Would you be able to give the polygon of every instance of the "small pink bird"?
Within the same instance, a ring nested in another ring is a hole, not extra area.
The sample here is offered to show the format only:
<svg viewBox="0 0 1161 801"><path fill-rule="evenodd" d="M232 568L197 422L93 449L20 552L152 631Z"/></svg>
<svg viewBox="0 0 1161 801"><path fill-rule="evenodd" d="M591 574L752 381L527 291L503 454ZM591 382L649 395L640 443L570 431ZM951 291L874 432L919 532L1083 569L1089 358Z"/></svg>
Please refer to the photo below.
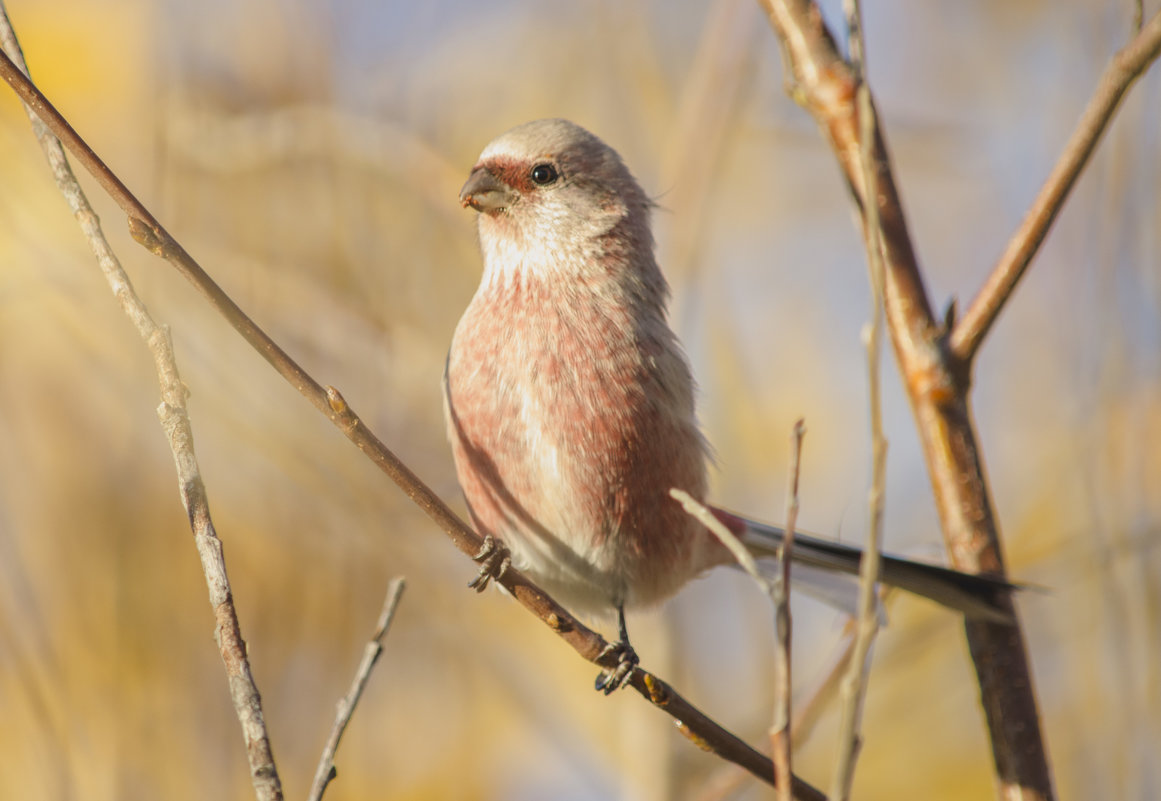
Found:
<svg viewBox="0 0 1161 801"><path fill-rule="evenodd" d="M490 544L502 543L514 564L573 611L587 614L617 612L620 626L621 667L597 679L606 693L625 682L635 662L624 622L624 608L658 604L706 569L734 560L713 535L668 494L676 487L705 502L708 450L695 416L694 385L688 363L665 317L669 288L656 263L649 216L653 205L616 152L594 135L565 119L528 122L503 134L486 147L460 193L461 203L478 211L478 233L485 266L480 286L454 332L445 372L445 414L457 472L474 524ZM1007 617L995 601L1005 582L884 556L880 579L973 615L1000 621ZM797 534L792 551L794 561L831 571L858 574L860 549ZM757 556L776 556L782 530L713 511ZM481 589L505 552L492 546L477 584Z"/></svg>

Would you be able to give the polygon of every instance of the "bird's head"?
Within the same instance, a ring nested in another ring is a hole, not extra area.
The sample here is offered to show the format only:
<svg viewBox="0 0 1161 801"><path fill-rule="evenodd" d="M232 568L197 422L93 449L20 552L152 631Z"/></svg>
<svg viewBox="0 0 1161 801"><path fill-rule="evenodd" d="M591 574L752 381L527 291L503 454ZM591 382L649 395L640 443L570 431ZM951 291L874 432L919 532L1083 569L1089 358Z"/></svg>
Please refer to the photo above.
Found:
<svg viewBox="0 0 1161 801"><path fill-rule="evenodd" d="M525 123L501 135L485 148L459 195L462 204L479 212L480 237L488 269L495 269L499 264L520 265L524 269L584 267L609 256L635 257L644 251L652 260L652 241L647 220L652 204L616 152L600 139L574 123L561 119L546 119Z"/></svg>

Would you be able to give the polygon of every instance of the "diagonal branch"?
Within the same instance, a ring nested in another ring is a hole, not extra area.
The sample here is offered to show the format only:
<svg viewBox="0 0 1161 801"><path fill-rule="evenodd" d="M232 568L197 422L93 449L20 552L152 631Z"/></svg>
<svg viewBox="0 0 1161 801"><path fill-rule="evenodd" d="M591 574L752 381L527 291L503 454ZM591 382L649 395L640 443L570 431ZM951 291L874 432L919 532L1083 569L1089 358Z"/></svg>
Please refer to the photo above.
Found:
<svg viewBox="0 0 1161 801"><path fill-rule="evenodd" d="M323 387L275 343L212 279L106 165L35 86L4 55L0 54L0 75L91 174L128 216L130 230L137 242L175 266L275 370L322 412L445 532L459 550L472 557L480 551L484 540L471 529L364 424L334 387ZM770 783L774 764L767 758L693 706L661 679L637 668L630 683L646 699L678 720L681 731L695 744L745 768L763 780ZM516 569L509 569L497 580L527 609L547 625L585 659L602 667L615 667L617 658L605 639L579 621ZM797 777L793 785L794 796L805 801L819 801L825 795Z"/></svg>
<svg viewBox="0 0 1161 801"><path fill-rule="evenodd" d="M951 333L949 344L954 355L965 364L970 364L983 341L1043 242L1076 181L1086 165L1129 88L1161 54L1161 12L1158 12L1136 36L1111 59L1063 152L987 280Z"/></svg>

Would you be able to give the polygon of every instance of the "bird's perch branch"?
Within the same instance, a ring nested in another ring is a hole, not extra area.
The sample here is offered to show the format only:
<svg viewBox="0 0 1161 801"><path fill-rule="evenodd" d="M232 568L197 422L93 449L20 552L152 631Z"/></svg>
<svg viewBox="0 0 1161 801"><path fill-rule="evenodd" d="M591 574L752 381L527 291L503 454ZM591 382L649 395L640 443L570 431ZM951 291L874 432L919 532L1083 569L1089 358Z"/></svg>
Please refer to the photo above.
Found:
<svg viewBox="0 0 1161 801"><path fill-rule="evenodd" d="M459 550L471 557L480 551L484 540L465 523L368 428L333 387L323 387L251 320L115 175L44 96L6 56L0 55L0 75L58 138L128 216L131 233L142 246L173 264L275 370L331 421L446 533ZM637 668L630 682L646 699L678 720L682 730L695 744L741 766L768 783L773 779L773 762L708 717L656 676ZM545 623L585 659L603 667L616 666L606 640L580 622L517 570L507 569L498 581L527 609ZM794 796L805 801L819 801L826 796L801 779L794 778Z"/></svg>

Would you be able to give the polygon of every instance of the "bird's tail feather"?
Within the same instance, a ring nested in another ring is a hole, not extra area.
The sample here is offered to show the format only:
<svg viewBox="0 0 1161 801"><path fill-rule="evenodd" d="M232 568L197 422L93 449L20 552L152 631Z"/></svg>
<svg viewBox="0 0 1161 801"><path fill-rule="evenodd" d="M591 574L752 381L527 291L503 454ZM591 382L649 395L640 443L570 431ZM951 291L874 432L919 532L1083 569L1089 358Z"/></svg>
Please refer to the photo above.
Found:
<svg viewBox="0 0 1161 801"><path fill-rule="evenodd" d="M1013 618L1005 597L1016 587L1003 579L982 575L964 573L940 566L922 563L883 554L881 558L879 579L882 583L920 595L950 608L958 610L970 617L994 622L1011 623ZM810 570L800 588L842 608L852 608L855 595L849 580L844 588L841 580L817 582L833 571L858 576L862 549L796 532L790 553L795 567ZM756 558L777 557L784 537L783 529L727 514L743 523L739 539ZM796 571L791 570L792 582Z"/></svg>

